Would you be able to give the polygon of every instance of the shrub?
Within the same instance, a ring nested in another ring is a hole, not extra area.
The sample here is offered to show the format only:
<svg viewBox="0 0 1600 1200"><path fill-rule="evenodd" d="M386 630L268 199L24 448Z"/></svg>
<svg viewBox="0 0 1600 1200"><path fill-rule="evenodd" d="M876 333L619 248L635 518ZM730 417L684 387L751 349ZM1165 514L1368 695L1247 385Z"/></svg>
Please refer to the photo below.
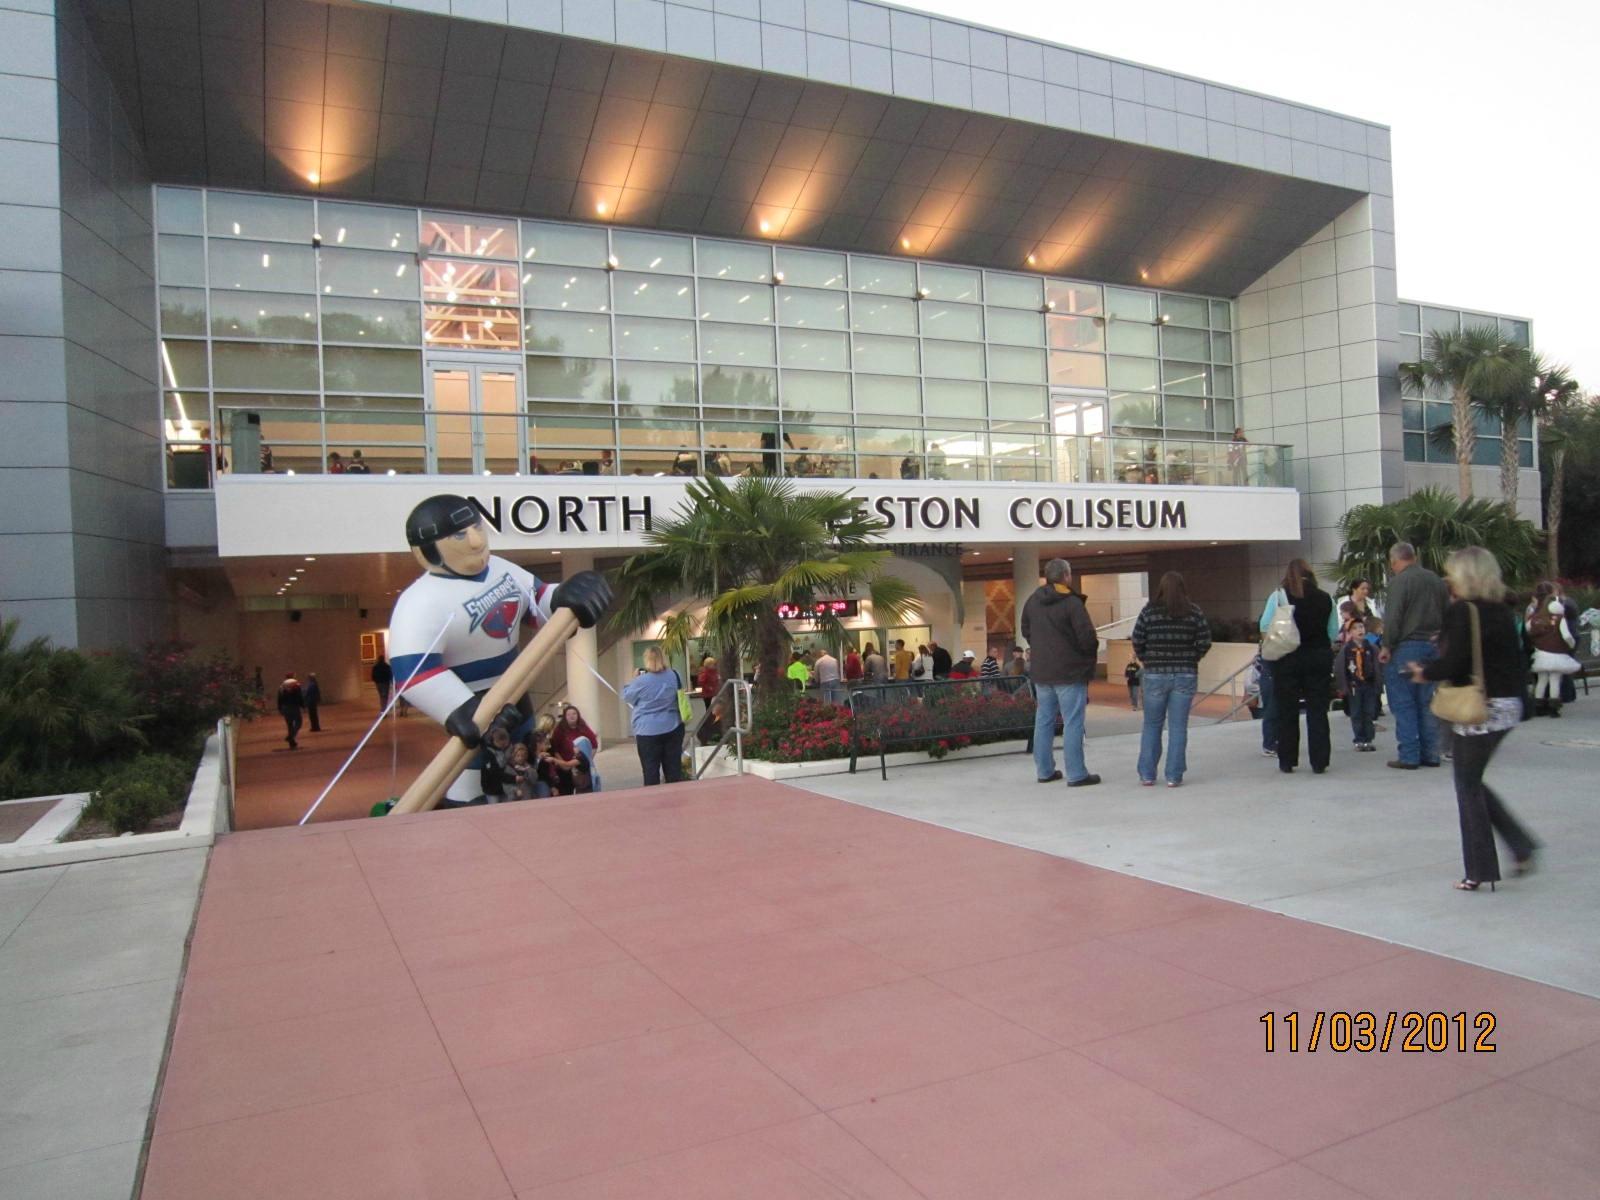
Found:
<svg viewBox="0 0 1600 1200"><path fill-rule="evenodd" d="M200 656L193 647L180 642L150 643L141 652L126 655L131 684L140 711L149 715L145 736L153 749L188 753L197 739L210 732L223 716L249 720L264 711L264 700L254 693L253 682L240 667L220 655Z"/></svg>
<svg viewBox="0 0 1600 1200"><path fill-rule="evenodd" d="M192 766L180 758L165 754L145 754L130 760L112 771L94 794L85 810L86 817L103 821L119 832L138 832L156 818L180 807L186 799L192 780Z"/></svg>
<svg viewBox="0 0 1600 1200"><path fill-rule="evenodd" d="M911 688L884 693L884 701L853 716L848 708L793 694L773 697L757 707L745 749L747 756L775 762L802 762L849 757L853 732L859 733L858 752L863 755L877 755L882 737L893 749L922 750L939 759L953 749L1025 736L1032 726L1035 702L1028 691L1014 692L975 682L968 685L933 685L918 696Z"/></svg>

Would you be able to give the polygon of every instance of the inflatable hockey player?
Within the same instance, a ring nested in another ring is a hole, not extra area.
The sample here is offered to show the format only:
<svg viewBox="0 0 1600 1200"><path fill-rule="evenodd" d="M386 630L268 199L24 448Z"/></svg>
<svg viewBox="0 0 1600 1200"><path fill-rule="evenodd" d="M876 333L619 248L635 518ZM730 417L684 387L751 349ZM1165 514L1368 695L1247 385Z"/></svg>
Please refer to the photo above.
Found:
<svg viewBox="0 0 1600 1200"><path fill-rule="evenodd" d="M518 655L518 633L525 622L537 630L557 608L570 608L583 628L593 627L611 600L610 587L599 573L585 570L552 587L520 566L490 554L487 528L478 510L465 497L435 495L419 503L406 520L406 535L414 557L426 573L404 590L394 607L389 630L390 659L399 696L426 713L471 748L478 748L485 733L473 723L480 693L489 689ZM481 757L474 758L448 791L439 807L456 807L482 801L480 782ZM525 714L509 705L493 721L511 730L525 721Z"/></svg>

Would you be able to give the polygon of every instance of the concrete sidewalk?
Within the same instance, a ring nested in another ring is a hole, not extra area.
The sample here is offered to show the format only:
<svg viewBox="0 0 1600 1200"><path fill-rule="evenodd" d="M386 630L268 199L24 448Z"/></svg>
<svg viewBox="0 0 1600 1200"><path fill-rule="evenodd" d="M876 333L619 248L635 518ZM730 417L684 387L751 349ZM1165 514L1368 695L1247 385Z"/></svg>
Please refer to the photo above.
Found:
<svg viewBox="0 0 1600 1200"><path fill-rule="evenodd" d="M130 1200L141 1159L208 850L192 849L0 874L0 1144L0 1195L9 1200Z"/></svg>
<svg viewBox="0 0 1600 1200"><path fill-rule="evenodd" d="M1327 775L1283 774L1261 752L1258 724L1192 725L1185 785L1176 790L1140 787L1135 772L1137 734L1090 737L1088 763L1106 782L1088 790L1038 785L1027 755L892 769L885 784L873 770L796 782L796 786L894 813L1433 952L1593 995L1600 995L1600 957L1595 954L1595 929L1600 926L1600 811L1594 782L1600 771L1600 700L1579 700L1560 719L1527 721L1506 740L1487 779L1543 846L1536 874L1502 884L1498 892L1461 893L1449 886L1463 874L1451 768L1403 773L1384 767L1393 746L1392 718L1375 754L1353 753L1346 718L1333 713L1334 759ZM1091 709L1089 731L1105 728ZM1509 859L1502 846L1502 873L1509 875Z"/></svg>

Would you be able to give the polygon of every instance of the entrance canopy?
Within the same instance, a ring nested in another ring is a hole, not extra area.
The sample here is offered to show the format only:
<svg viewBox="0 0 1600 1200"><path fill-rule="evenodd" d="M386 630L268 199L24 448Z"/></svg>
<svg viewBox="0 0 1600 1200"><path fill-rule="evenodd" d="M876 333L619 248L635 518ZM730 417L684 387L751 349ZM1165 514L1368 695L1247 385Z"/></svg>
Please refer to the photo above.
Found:
<svg viewBox="0 0 1600 1200"><path fill-rule="evenodd" d="M941 80L936 61L967 81L960 104L910 98L889 69L889 48L804 31L797 63L764 47L794 44L754 20L757 69L680 54L388 7L293 0L103 0L93 6L93 35L143 140L153 179L623 224L952 261L1232 297L1360 197L1369 179L1369 143L1387 144L1386 132L1360 122L976 29L970 35L1002 43L998 71L907 53L905 61ZM823 82L829 55L885 65L877 88ZM975 110L981 84L997 82L1007 115ZM1113 67L1120 97L1137 80L1139 97L1111 121ZM1074 74L1070 88L1045 82L1058 58ZM1089 87L1089 63L1106 73L1105 96ZM1020 75L1007 73L1006 47L1015 42ZM590 36L617 37L609 16ZM611 13L610 3L564 6Z"/></svg>

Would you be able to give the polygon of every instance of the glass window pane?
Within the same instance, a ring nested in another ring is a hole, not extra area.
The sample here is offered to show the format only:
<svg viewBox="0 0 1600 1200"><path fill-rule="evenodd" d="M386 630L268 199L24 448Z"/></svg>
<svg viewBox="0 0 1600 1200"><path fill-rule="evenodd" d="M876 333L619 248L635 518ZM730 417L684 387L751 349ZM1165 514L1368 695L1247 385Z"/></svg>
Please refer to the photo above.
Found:
<svg viewBox="0 0 1600 1200"><path fill-rule="evenodd" d="M1212 394L1217 396L1230 397L1234 395L1234 375L1232 367L1219 367L1212 368Z"/></svg>
<svg viewBox="0 0 1600 1200"><path fill-rule="evenodd" d="M1418 305L1407 303L1400 303L1398 307L1398 327L1401 332L1420 333L1420 309Z"/></svg>
<svg viewBox="0 0 1600 1200"><path fill-rule="evenodd" d="M205 243L202 238L168 235L162 235L157 238L158 254L158 275L162 283L186 286L204 287L206 283Z"/></svg>
<svg viewBox="0 0 1600 1200"><path fill-rule="evenodd" d="M212 237L226 237L310 243L314 228L312 203L309 199L211 191L207 199L207 228Z"/></svg>
<svg viewBox="0 0 1600 1200"><path fill-rule="evenodd" d="M205 342L166 340L161 343L163 383L166 387L186 389L202 389L208 386L209 378Z"/></svg>
<svg viewBox="0 0 1600 1200"><path fill-rule="evenodd" d="M985 415L985 391L982 382L933 379L924 380L924 404L927 415L931 417L951 417L983 419Z"/></svg>
<svg viewBox="0 0 1600 1200"><path fill-rule="evenodd" d="M1165 420L1167 428L1184 431L1200 431L1208 429L1207 402L1201 399L1170 395L1165 398Z"/></svg>
<svg viewBox="0 0 1600 1200"><path fill-rule="evenodd" d="M691 364L665 364L624 362L617 365L617 395L619 403L638 406L693 405L697 403L696 368Z"/></svg>
<svg viewBox="0 0 1600 1200"><path fill-rule="evenodd" d="M757 323L771 323L773 319L773 289L766 284L703 279L698 283L700 312L701 319Z"/></svg>
<svg viewBox="0 0 1600 1200"><path fill-rule="evenodd" d="M843 330L847 328L847 302L845 296L821 290L782 286L777 289L778 317L780 325Z"/></svg>
<svg viewBox="0 0 1600 1200"><path fill-rule="evenodd" d="M991 306L1038 310L1044 305L1043 279L1038 276L990 272L985 272L985 302Z"/></svg>
<svg viewBox="0 0 1600 1200"><path fill-rule="evenodd" d="M1223 363L1232 363L1232 345L1231 334L1213 332L1211 336L1212 359L1216 362Z"/></svg>
<svg viewBox="0 0 1600 1200"><path fill-rule="evenodd" d="M338 449L347 459L354 449L362 449L364 459L368 456L366 448L373 445L420 444L426 442L425 417L421 412L376 411L363 409L351 410L335 410L330 406L324 417L326 436L330 449Z"/></svg>
<svg viewBox="0 0 1600 1200"><path fill-rule="evenodd" d="M1496 466L1500 463L1501 445L1501 439L1497 437L1491 438L1480 438L1475 443L1472 461L1474 465L1485 466Z"/></svg>
<svg viewBox="0 0 1600 1200"><path fill-rule="evenodd" d="M414 253L418 245L416 216L413 210L326 201L319 201L317 212L318 228L325 248L353 248L396 251Z"/></svg>
<svg viewBox="0 0 1600 1200"><path fill-rule="evenodd" d="M1117 430L1134 429L1152 429L1161 427L1161 406L1159 397L1140 393L1113 393L1110 398L1110 417L1113 428Z"/></svg>
<svg viewBox="0 0 1600 1200"><path fill-rule="evenodd" d="M510 265L500 265L463 260L454 260L434 257L421 262L423 299L449 303L515 305L519 301L517 268ZM392 279L397 274L392 265L386 273Z"/></svg>
<svg viewBox="0 0 1600 1200"><path fill-rule="evenodd" d="M762 327L706 323L700 326L701 358L702 362L759 365L771 365L774 361L774 334L771 329Z"/></svg>
<svg viewBox="0 0 1600 1200"><path fill-rule="evenodd" d="M542 311L528 310L525 315L526 344L529 351L583 355L609 355L611 351L611 322L607 316L576 312Z"/></svg>
<svg viewBox="0 0 1600 1200"><path fill-rule="evenodd" d="M1208 367L1202 364L1183 362L1163 361L1162 366L1163 391L1183 395L1206 395L1209 390Z"/></svg>
<svg viewBox="0 0 1600 1200"><path fill-rule="evenodd" d="M625 318L619 316L616 320L615 344L618 357L656 360L691 361L695 359L694 322L643 318Z"/></svg>
<svg viewBox="0 0 1600 1200"><path fill-rule="evenodd" d="M1519 465L1523 468L1532 468L1534 464L1534 449L1532 440L1521 440L1519 444Z"/></svg>
<svg viewBox="0 0 1600 1200"><path fill-rule="evenodd" d="M189 288L161 287L159 296L161 329L166 334L185 334L204 335L206 331L206 295L203 288Z"/></svg>
<svg viewBox="0 0 1600 1200"><path fill-rule="evenodd" d="M1051 351L1049 355L1050 382L1054 385L1079 388L1102 389L1106 387L1106 368L1104 355L1076 353L1062 351Z"/></svg>
<svg viewBox="0 0 1600 1200"><path fill-rule="evenodd" d="M1210 357L1210 335L1208 331L1169 326L1161 328L1161 354L1168 358L1206 359Z"/></svg>
<svg viewBox="0 0 1600 1200"><path fill-rule="evenodd" d="M574 357L543 357L529 356L527 360L527 392L530 399L581 400L610 404L612 399L612 372L609 360L600 358Z"/></svg>
<svg viewBox="0 0 1600 1200"><path fill-rule="evenodd" d="M1163 293L1160 298L1162 314L1170 317L1172 323L1176 325L1197 327L1203 329L1210 325L1208 302L1204 299Z"/></svg>
<svg viewBox="0 0 1600 1200"><path fill-rule="evenodd" d="M860 334L853 339L853 356L856 370L882 373L915 375L919 373L918 342L912 338L901 338Z"/></svg>
<svg viewBox="0 0 1600 1200"><path fill-rule="evenodd" d="M518 258L517 227L516 221L485 217L424 213L422 217L421 250L424 255L456 255L475 258L514 259Z"/></svg>
<svg viewBox="0 0 1600 1200"><path fill-rule="evenodd" d="M692 317L695 313L691 279L682 276L654 275L617 271L614 275L616 312L649 315Z"/></svg>
<svg viewBox="0 0 1600 1200"><path fill-rule="evenodd" d="M843 289L846 284L846 255L781 246L776 249L776 268L783 276L785 284L791 287L805 287Z"/></svg>
<svg viewBox="0 0 1600 1200"><path fill-rule="evenodd" d="M984 378L984 351L981 345L973 343L939 341L930 339L923 342L924 373L928 375L961 379L980 380Z"/></svg>
<svg viewBox="0 0 1600 1200"><path fill-rule="evenodd" d="M916 295L916 265L912 262L862 256L850 256L851 287L855 291L908 298Z"/></svg>
<svg viewBox="0 0 1600 1200"><path fill-rule="evenodd" d="M917 332L916 302L909 299L879 296L870 297L857 295L852 302L852 314L853 328L864 331L915 336Z"/></svg>
<svg viewBox="0 0 1600 1200"><path fill-rule="evenodd" d="M427 345L487 350L519 350L521 327L517 309L505 307L494 307L464 304L431 304L425 304L423 314L424 336Z"/></svg>
<svg viewBox="0 0 1600 1200"><path fill-rule="evenodd" d="M1232 330L1232 307L1230 302L1223 300L1210 300L1211 323L1212 329L1227 330Z"/></svg>
<svg viewBox="0 0 1600 1200"><path fill-rule="evenodd" d="M1404 460L1410 462L1426 462L1426 452L1425 435L1421 433L1405 433L1403 437L1404 447Z"/></svg>
<svg viewBox="0 0 1600 1200"><path fill-rule="evenodd" d="M1040 313L1001 309L990 309L986 314L987 340L994 343L1028 346L1044 346L1044 318Z"/></svg>
<svg viewBox="0 0 1600 1200"><path fill-rule="evenodd" d="M321 254L320 279L324 293L414 299L417 293L417 280L411 269L415 262L411 255L357 249L329 248L325 246ZM424 264L425 272L433 264Z"/></svg>
<svg viewBox="0 0 1600 1200"><path fill-rule="evenodd" d="M777 372L771 368L716 365L705 367L702 377L703 403L726 407L776 408L777 404Z"/></svg>
<svg viewBox="0 0 1600 1200"><path fill-rule="evenodd" d="M331 392L420 394L422 390L421 356L419 351L407 350L325 346L323 352L324 387Z"/></svg>
<svg viewBox="0 0 1600 1200"><path fill-rule="evenodd" d="M934 300L977 304L981 302L981 275L975 270L923 263L920 267L920 286L927 291L927 298Z"/></svg>
<svg viewBox="0 0 1600 1200"><path fill-rule="evenodd" d="M1157 352L1157 334L1155 325L1125 321L1112 321L1107 326L1107 347L1113 354L1127 354L1154 357Z"/></svg>
<svg viewBox="0 0 1600 1200"><path fill-rule="evenodd" d="M529 221L522 221L523 259L528 262L584 266L598 268L605 266L608 254L606 230L602 228Z"/></svg>
<svg viewBox="0 0 1600 1200"><path fill-rule="evenodd" d="M787 330L781 335L780 362L785 366L815 368L830 370L849 370L849 350L850 339L846 334L820 330L804 329L800 330Z"/></svg>
<svg viewBox="0 0 1600 1200"><path fill-rule="evenodd" d="M1105 294L1107 309L1107 315L1113 318L1135 321L1152 322L1156 319L1156 297L1153 293L1113 288L1107 288Z"/></svg>
<svg viewBox="0 0 1600 1200"><path fill-rule="evenodd" d="M1099 351L1105 348L1105 323L1093 317L1052 314L1046 318L1048 345L1055 349L1079 351Z"/></svg>
<svg viewBox="0 0 1600 1200"><path fill-rule="evenodd" d="M856 412L867 413L917 415L920 411L920 390L916 378L857 374L854 381Z"/></svg>
<svg viewBox="0 0 1600 1200"><path fill-rule="evenodd" d="M213 240L209 245L210 286L214 290L230 289L287 292L310 294L315 291L315 254L309 245L288 245L275 243Z"/></svg>
<svg viewBox="0 0 1600 1200"><path fill-rule="evenodd" d="M376 299L323 297L321 307L323 336L325 340L380 344L417 345L421 339L420 306L414 302Z"/></svg>
<svg viewBox="0 0 1600 1200"><path fill-rule="evenodd" d="M690 237L617 230L612 234L612 251L622 269L635 272L686 275L693 274L693 243Z"/></svg>
<svg viewBox="0 0 1600 1200"><path fill-rule="evenodd" d="M390 411L421 412L424 407L423 399L419 396L371 396L347 394L324 397L324 408L377 410ZM297 403L304 403L304 398L297 398Z"/></svg>
<svg viewBox="0 0 1600 1200"><path fill-rule="evenodd" d="M247 338L269 338L279 340L315 341L317 334L316 303L313 297L266 293L216 291L211 294L211 333L217 336Z"/></svg>
<svg viewBox="0 0 1600 1200"><path fill-rule="evenodd" d="M1500 319L1500 333L1507 339L1519 346L1526 348L1530 343L1530 331L1528 322L1508 319Z"/></svg>
<svg viewBox="0 0 1600 1200"><path fill-rule="evenodd" d="M322 414L314 398L237 395L217 395L217 416L225 449L231 447L232 433L236 424L252 423L252 415L259 423L263 453L260 468L270 462L273 472L281 473L291 469L301 473L320 473L323 468L321 449ZM303 449L287 449L286 443L311 443ZM286 407L291 403L301 407Z"/></svg>
<svg viewBox="0 0 1600 1200"><path fill-rule="evenodd" d="M932 300L925 300L919 303L922 336L978 341L983 339L983 309L975 305L936 302Z"/></svg>
<svg viewBox="0 0 1600 1200"><path fill-rule="evenodd" d="M161 233L201 234L203 230L203 193L197 189L166 187L157 187L156 192L156 229Z"/></svg>
<svg viewBox="0 0 1600 1200"><path fill-rule="evenodd" d="M698 275L707 279L768 283L772 276L772 252L769 246L704 239L698 239L696 246Z"/></svg>
<svg viewBox="0 0 1600 1200"><path fill-rule="evenodd" d="M1219 433L1232 431L1235 427L1235 405L1233 401L1219 399L1213 401L1214 421L1214 429Z"/></svg>
<svg viewBox="0 0 1600 1200"><path fill-rule="evenodd" d="M1101 288L1097 285L1051 280L1046 280L1046 299L1054 305L1054 312L1059 314L1103 315Z"/></svg>
<svg viewBox="0 0 1600 1200"><path fill-rule="evenodd" d="M783 405L786 411L797 412L813 411L848 412L851 406L850 375L823 371L782 370Z"/></svg>
<svg viewBox="0 0 1600 1200"><path fill-rule="evenodd" d="M1109 386L1116 390L1153 392L1157 390L1157 365L1155 360L1117 357L1113 356L1109 361Z"/></svg>
<svg viewBox="0 0 1600 1200"><path fill-rule="evenodd" d="M1047 376L1044 350L1006 347L991 345L987 347L988 373L990 380L1008 383L1043 383Z"/></svg>
<svg viewBox="0 0 1600 1200"><path fill-rule="evenodd" d="M1460 331L1460 315L1458 311L1427 307L1422 307L1421 312L1421 331L1424 336L1436 332L1445 332L1454 333Z"/></svg>
<svg viewBox="0 0 1600 1200"><path fill-rule="evenodd" d="M616 440L615 422L610 419L582 418L546 416L541 411L528 418L528 434L530 446L606 447L614 444Z"/></svg>
<svg viewBox="0 0 1600 1200"><path fill-rule="evenodd" d="M989 412L992 421L1011 420L1035 421L1044 420L1048 405L1048 394L1046 388L1011 384L991 383L989 387Z"/></svg>
<svg viewBox="0 0 1600 1200"><path fill-rule="evenodd" d="M609 273L603 270L586 270L578 268L531 265L524 270L522 277L526 303L531 306L586 312L603 313L610 311Z"/></svg>
<svg viewBox="0 0 1600 1200"><path fill-rule="evenodd" d="M217 388L234 388L317 391L319 387L317 352L316 346L216 341L213 345L213 360Z"/></svg>
<svg viewBox="0 0 1600 1200"><path fill-rule="evenodd" d="M1425 430L1423 410L1424 406L1420 400L1406 399L1402 401L1402 426L1405 431L1421 431Z"/></svg>

